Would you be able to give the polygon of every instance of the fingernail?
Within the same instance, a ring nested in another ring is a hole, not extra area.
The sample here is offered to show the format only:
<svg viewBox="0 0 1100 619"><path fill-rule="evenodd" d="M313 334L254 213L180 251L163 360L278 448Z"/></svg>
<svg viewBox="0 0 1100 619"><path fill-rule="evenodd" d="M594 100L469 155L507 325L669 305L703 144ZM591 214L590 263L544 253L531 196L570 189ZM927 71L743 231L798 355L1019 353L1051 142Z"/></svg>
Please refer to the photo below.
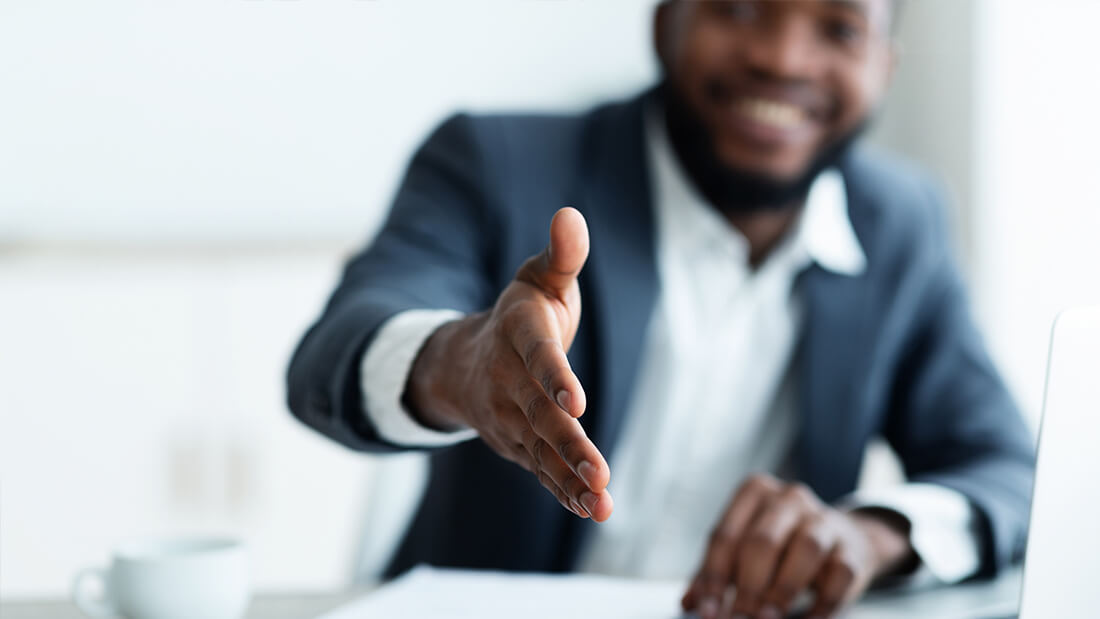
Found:
<svg viewBox="0 0 1100 619"><path fill-rule="evenodd" d="M719 605L716 599L708 597L702 600L699 605L699 614L702 619L716 619L719 609Z"/></svg>
<svg viewBox="0 0 1100 619"><path fill-rule="evenodd" d="M599 500L596 494L589 491L587 491L581 494L580 498L583 505L591 517Z"/></svg>
<svg viewBox="0 0 1100 619"><path fill-rule="evenodd" d="M570 408L571 400L571 395L568 391L564 390L559 390L556 395L556 400L559 405L565 412L569 412Z"/></svg>
<svg viewBox="0 0 1100 619"><path fill-rule="evenodd" d="M569 501L575 514L576 515L581 518L585 518L589 516L584 509L580 504L575 501Z"/></svg>
<svg viewBox="0 0 1100 619"><path fill-rule="evenodd" d="M582 461L577 467L577 472L585 482L592 489L595 483L596 469L595 465L588 461Z"/></svg>
<svg viewBox="0 0 1100 619"><path fill-rule="evenodd" d="M768 604L762 607L758 614L758 619L782 619L783 616L780 610L776 606Z"/></svg>

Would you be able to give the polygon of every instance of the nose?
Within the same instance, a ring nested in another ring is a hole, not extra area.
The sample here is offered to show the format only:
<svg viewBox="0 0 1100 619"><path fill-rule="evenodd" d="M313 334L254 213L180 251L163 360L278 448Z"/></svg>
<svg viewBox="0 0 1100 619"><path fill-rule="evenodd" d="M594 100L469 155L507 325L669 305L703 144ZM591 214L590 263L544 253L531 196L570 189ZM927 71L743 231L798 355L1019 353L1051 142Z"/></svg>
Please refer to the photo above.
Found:
<svg viewBox="0 0 1100 619"><path fill-rule="evenodd" d="M820 51L815 49L815 37L814 24L803 15L784 15L778 19L769 20L756 29L747 48L749 66L761 75L784 81L798 81L811 78L818 64Z"/></svg>

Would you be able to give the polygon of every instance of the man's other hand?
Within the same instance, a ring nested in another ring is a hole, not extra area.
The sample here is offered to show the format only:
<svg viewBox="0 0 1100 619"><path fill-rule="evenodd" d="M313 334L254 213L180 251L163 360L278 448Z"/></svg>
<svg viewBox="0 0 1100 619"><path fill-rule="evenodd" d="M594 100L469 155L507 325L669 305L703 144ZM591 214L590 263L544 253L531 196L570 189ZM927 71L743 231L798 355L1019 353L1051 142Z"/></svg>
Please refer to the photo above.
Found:
<svg viewBox="0 0 1100 619"><path fill-rule="evenodd" d="M753 475L741 486L711 534L703 562L681 603L686 611L697 611L703 619L722 617L753 617L759 619L782 619L801 592L814 594L809 617L829 617L863 593L875 578L892 572L917 559L908 542L905 519L893 513L845 512L824 505L811 490L800 484L790 484L766 475ZM727 594L731 586L734 590L732 605Z"/></svg>
<svg viewBox="0 0 1100 619"><path fill-rule="evenodd" d="M496 453L532 472L563 506L579 516L603 522L610 516L614 502L606 489L611 472L604 458L577 421L587 408L584 390L572 371L566 355L576 333L581 313L581 299L577 277L588 255L589 239L585 220L577 210L567 207L558 211L551 221L549 243L543 251L525 261L492 309L444 325L431 336L414 361L405 396L414 415L427 426L443 429L472 427Z"/></svg>

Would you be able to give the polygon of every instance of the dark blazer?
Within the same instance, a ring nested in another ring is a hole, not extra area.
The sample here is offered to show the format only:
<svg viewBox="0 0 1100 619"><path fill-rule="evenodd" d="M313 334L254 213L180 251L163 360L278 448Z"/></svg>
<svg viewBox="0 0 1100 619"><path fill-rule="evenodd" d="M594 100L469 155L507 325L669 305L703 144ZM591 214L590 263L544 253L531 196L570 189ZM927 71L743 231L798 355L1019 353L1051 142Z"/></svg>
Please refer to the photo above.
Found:
<svg viewBox="0 0 1100 619"><path fill-rule="evenodd" d="M361 358L380 325L398 312L416 308L451 308L470 313L489 308L524 259L545 247L550 218L559 207L572 204L586 215L590 229L592 252L579 280L585 306L569 361L588 392L589 407L581 423L608 459L616 446L659 284L655 263L654 228L643 127L645 94L577 116L521 115L453 116L437 128L413 156L388 218L375 240L348 263L341 283L295 353L288 374L288 406L302 422L349 448L375 453L405 449L382 440L365 414L358 376ZM981 515L982 574L988 574L1019 557L1023 548L1033 472L1033 439L994 368L972 320L961 281L950 255L940 194L924 176L904 164L857 148L839 165L847 186L849 217L869 262L865 273L852 278L812 266L797 280L808 310L794 363L800 400L800 431L793 456L799 478L828 502L854 491L866 443L882 435L899 455L909 480L942 484L966 495ZM387 571L393 575L418 563L513 570L569 571L593 522L567 514L529 473L495 455L479 440L432 451L430 480L419 510Z"/></svg>

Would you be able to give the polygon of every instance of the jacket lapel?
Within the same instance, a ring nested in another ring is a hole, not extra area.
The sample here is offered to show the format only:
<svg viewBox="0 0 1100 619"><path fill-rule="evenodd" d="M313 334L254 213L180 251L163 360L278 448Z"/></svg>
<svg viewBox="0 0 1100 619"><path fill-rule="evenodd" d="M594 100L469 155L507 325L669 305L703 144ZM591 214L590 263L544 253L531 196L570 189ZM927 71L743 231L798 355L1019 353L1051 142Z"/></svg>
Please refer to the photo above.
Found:
<svg viewBox="0 0 1100 619"><path fill-rule="evenodd" d="M857 279L834 274L815 266L804 274L801 281L807 312L797 368L801 387L800 428L797 449L798 476L826 501L833 501L851 490L851 478L858 475L862 450L858 448L860 433L853 426L857 421L857 385L867 353L862 335L864 328L864 310L867 306Z"/></svg>
<svg viewBox="0 0 1100 619"><path fill-rule="evenodd" d="M841 166L846 188L849 218L869 261L866 271L855 277L832 273L815 264L802 274L799 284L806 311L803 332L796 363L800 388L800 431L796 449L796 459L800 478L809 485L826 501L833 501L852 491L857 483L866 443L875 429L873 423L863 417L868 391L865 383L869 379L874 349L873 335L882 316L871 309L876 305L868 278L874 277L873 249L868 242L878 237L873 228L878 224L873 209L867 208L868 198L850 157Z"/></svg>
<svg viewBox="0 0 1100 619"><path fill-rule="evenodd" d="M586 150L589 155L586 160L575 206L585 214L590 228L591 248L587 267L590 286L584 291L585 315L592 317L596 347L597 397L588 406L599 410L587 422L595 424L589 432L606 457L614 449L637 374L647 327L658 290L653 212L644 128L646 93L626 103L601 110L594 119Z"/></svg>

